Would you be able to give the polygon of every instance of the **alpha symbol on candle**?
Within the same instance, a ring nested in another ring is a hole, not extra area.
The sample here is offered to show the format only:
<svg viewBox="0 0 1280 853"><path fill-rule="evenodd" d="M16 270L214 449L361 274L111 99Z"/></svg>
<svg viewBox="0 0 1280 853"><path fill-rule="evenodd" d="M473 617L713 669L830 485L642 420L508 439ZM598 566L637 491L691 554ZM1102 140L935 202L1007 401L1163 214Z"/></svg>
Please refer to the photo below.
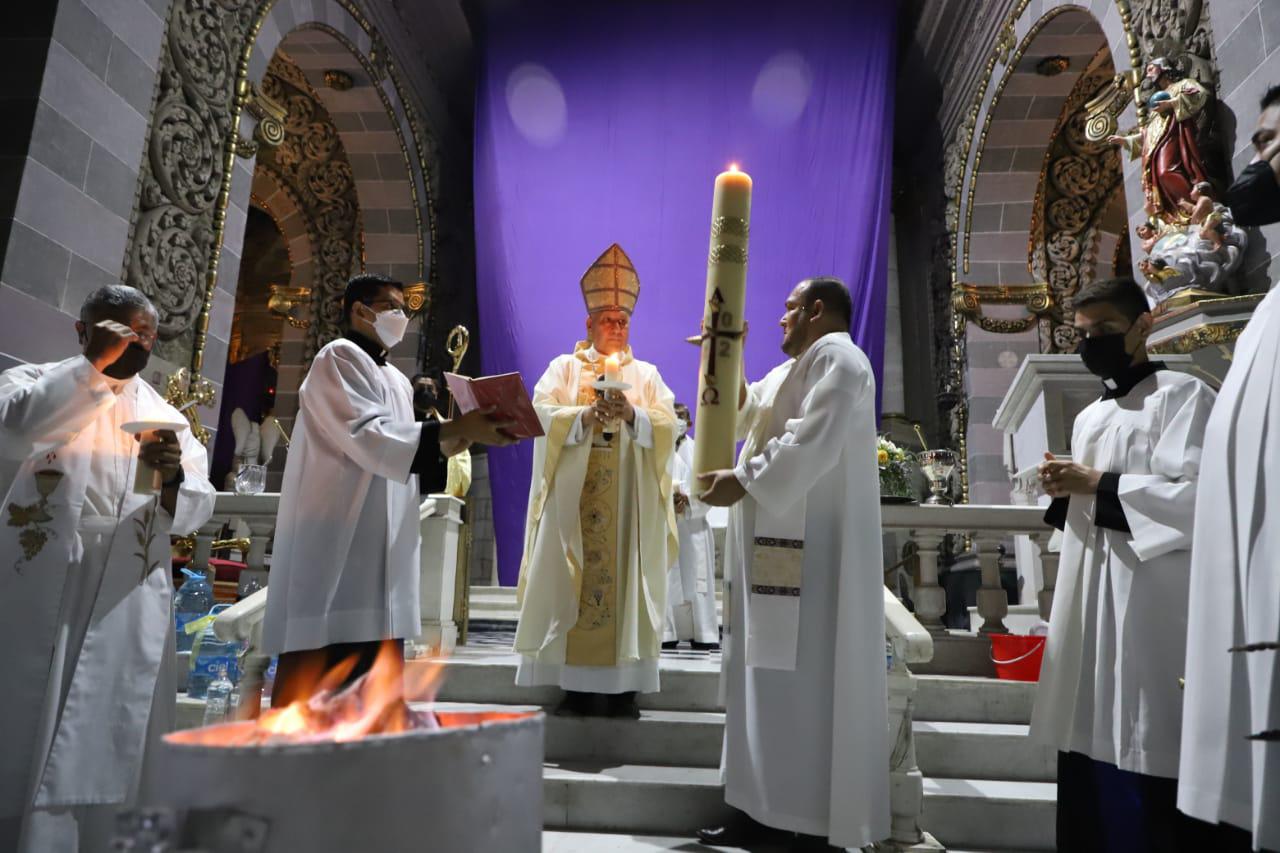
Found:
<svg viewBox="0 0 1280 853"><path fill-rule="evenodd" d="M711 350L709 354L706 376L709 385L714 383L717 373L716 367L718 355L729 356L729 341L742 337L740 332L736 332L721 328L722 324L727 325L732 319L731 315L723 314L724 299L719 288L716 288L709 302L712 311L708 330L703 338L711 341Z"/></svg>

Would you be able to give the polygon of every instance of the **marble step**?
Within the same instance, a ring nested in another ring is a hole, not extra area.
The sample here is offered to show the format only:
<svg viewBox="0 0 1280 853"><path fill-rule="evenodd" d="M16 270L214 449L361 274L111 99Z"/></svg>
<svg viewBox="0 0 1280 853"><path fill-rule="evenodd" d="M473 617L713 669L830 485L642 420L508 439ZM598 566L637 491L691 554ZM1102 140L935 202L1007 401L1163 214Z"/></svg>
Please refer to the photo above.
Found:
<svg viewBox="0 0 1280 853"><path fill-rule="evenodd" d="M541 853L654 853L658 851L685 851L711 849L696 846L689 836L673 836L641 835L630 833L610 833L579 831L547 830L543 832ZM753 853L786 853L782 848L756 847ZM748 853L742 848L716 847L718 853Z"/></svg>
<svg viewBox="0 0 1280 853"><path fill-rule="evenodd" d="M635 832L688 837L700 826L714 825L727 816L718 771L710 768L669 767L591 762L547 762L544 771L544 824L548 829L620 833ZM962 779L942 780L925 779L922 825L947 848L1053 850L1056 788L1055 784Z"/></svg>
<svg viewBox="0 0 1280 853"><path fill-rule="evenodd" d="M924 783L924 802L920 823L947 848L978 849L1054 850L1055 846L1056 784L1045 782L925 778Z"/></svg>
<svg viewBox="0 0 1280 853"><path fill-rule="evenodd" d="M963 676L919 676L913 712L917 721L994 723L1024 725L1029 723L1036 684ZM446 676L440 695L441 700L474 703L552 705L560 699L557 688L523 688L515 685L516 656L473 647L460 648L446 664ZM721 711L718 701L719 679L719 655L696 658L691 655L686 658L663 657L661 668L662 691L637 697L642 708L654 710L691 711Z"/></svg>
<svg viewBox="0 0 1280 853"><path fill-rule="evenodd" d="M1031 742L1029 738L1029 726L1012 724L925 721L915 721L913 728L918 765L924 775L933 778L1002 780L1032 782L1053 782L1056 778L1056 749Z"/></svg>
<svg viewBox="0 0 1280 853"><path fill-rule="evenodd" d="M525 688L515 685L517 656L507 653L501 654L473 647L459 648L445 664L445 677L438 698L444 701L489 704L516 705L526 704L552 706L560 700L561 691L554 687ZM705 655L696 658L691 655L687 658L663 658L661 665L661 692L641 695L637 698L642 708L650 710L685 711L720 711L718 699L719 656Z"/></svg>
<svg viewBox="0 0 1280 853"><path fill-rule="evenodd" d="M713 768L720 765L723 739L724 714L707 712L645 711L639 720L592 718L547 717L545 731L545 754L549 761L588 761ZM927 777L1044 782L1053 782L1056 777L1056 751L1030 742L1026 726L994 724L917 722L914 727L918 766Z"/></svg>
<svg viewBox="0 0 1280 853"><path fill-rule="evenodd" d="M690 838L697 828L721 823L730 813L724 803L719 770L714 768L675 767L599 762L559 762L547 761L543 773L544 826L550 829L562 829L680 835Z"/></svg>

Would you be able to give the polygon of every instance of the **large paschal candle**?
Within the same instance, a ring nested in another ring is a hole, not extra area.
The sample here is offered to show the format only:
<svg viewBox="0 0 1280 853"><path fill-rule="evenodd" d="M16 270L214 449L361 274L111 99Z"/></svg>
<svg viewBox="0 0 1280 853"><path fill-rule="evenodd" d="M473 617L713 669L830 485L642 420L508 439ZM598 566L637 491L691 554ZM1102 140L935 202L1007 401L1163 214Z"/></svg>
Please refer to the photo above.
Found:
<svg viewBox="0 0 1280 853"><path fill-rule="evenodd" d="M735 462L736 424L742 369L746 270L752 186L751 177L734 166L717 176L715 182L703 321L704 338L702 342L696 422L694 469L697 474L733 467Z"/></svg>

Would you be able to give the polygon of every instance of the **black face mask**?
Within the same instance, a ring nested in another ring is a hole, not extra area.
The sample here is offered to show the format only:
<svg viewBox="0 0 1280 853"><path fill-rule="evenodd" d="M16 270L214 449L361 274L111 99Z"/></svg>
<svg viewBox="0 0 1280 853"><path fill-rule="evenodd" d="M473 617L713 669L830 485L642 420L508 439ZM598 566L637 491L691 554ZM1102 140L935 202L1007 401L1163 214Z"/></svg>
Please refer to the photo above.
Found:
<svg viewBox="0 0 1280 853"><path fill-rule="evenodd" d="M1080 343L1077 350L1088 370L1103 379L1112 379L1124 373L1132 364L1132 355L1125 350L1125 332L1083 338Z"/></svg>
<svg viewBox="0 0 1280 853"><path fill-rule="evenodd" d="M1236 224L1242 226L1260 226L1280 221L1280 184L1273 169L1267 161L1260 161L1251 164L1244 169L1227 191L1225 200L1232 213Z"/></svg>
<svg viewBox="0 0 1280 853"><path fill-rule="evenodd" d="M104 368L102 372L109 377L123 380L135 376L145 368L149 359L150 351L136 343L130 343L119 358Z"/></svg>

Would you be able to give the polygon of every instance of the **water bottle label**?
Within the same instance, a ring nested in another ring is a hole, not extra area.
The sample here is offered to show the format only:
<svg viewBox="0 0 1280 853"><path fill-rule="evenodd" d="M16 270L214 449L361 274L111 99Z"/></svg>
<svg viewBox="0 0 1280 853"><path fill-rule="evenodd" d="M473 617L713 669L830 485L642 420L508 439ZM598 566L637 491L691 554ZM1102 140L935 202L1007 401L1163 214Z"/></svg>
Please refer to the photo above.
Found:
<svg viewBox="0 0 1280 853"><path fill-rule="evenodd" d="M205 677L211 680L216 679L219 666L225 666L228 679L234 683L238 678L237 658L233 655L201 655L192 662L191 676L196 678Z"/></svg>

